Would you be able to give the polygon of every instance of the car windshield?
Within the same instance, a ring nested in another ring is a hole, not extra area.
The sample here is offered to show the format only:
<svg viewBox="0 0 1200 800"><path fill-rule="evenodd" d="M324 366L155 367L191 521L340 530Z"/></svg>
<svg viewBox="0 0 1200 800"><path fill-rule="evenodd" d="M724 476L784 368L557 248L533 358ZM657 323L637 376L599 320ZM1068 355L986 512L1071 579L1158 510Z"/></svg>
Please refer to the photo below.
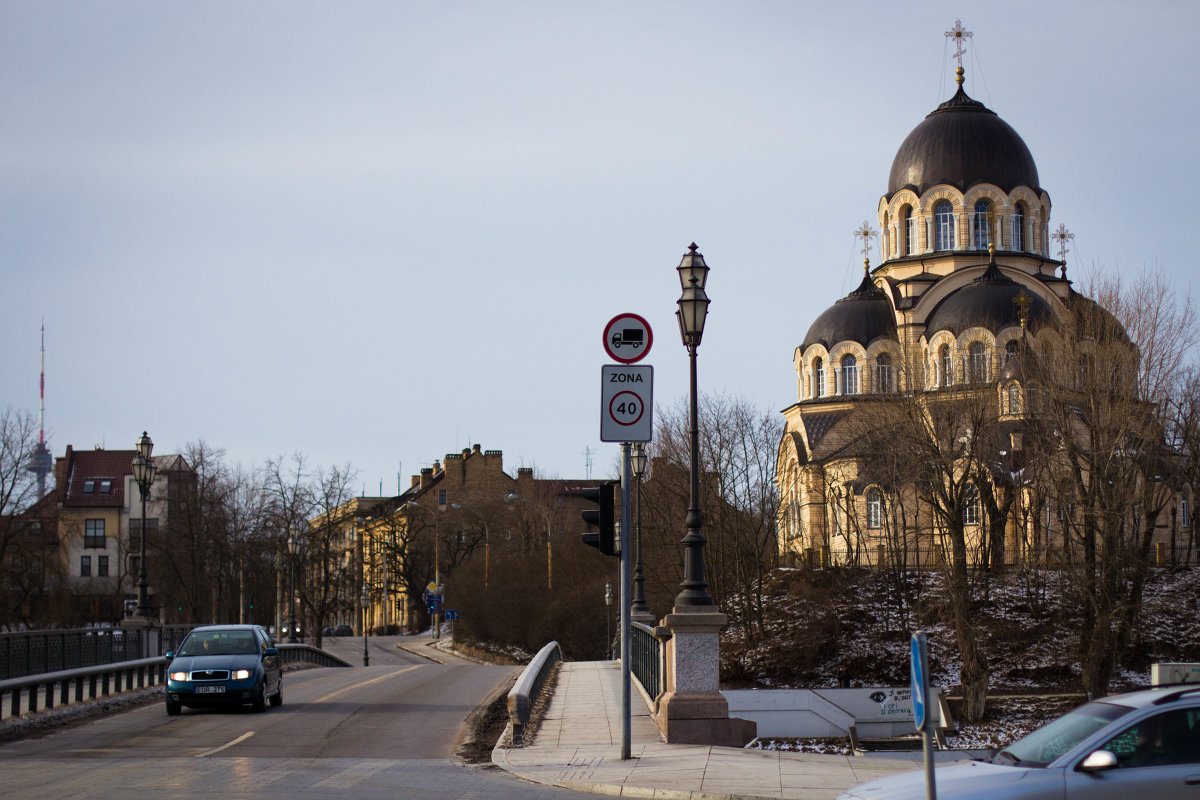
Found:
<svg viewBox="0 0 1200 800"><path fill-rule="evenodd" d="M1106 725L1132 711L1130 707L1103 702L1094 702L1082 706L1037 729L1001 751L997 760L1001 762L1014 762L1023 766L1044 767Z"/></svg>
<svg viewBox="0 0 1200 800"><path fill-rule="evenodd" d="M232 655L257 654L258 650L252 631L210 631L208 632L193 632L182 645L179 656Z"/></svg>

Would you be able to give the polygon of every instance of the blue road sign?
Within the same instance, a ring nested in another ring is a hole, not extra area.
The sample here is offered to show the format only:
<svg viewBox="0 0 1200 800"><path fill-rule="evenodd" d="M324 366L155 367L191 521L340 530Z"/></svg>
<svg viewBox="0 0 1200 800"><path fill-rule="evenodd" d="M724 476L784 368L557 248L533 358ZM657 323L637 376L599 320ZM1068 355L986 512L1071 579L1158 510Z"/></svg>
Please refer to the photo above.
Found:
<svg viewBox="0 0 1200 800"><path fill-rule="evenodd" d="M918 731L924 731L926 724L926 699L928 683L927 668L927 647L926 634L922 632L916 632L912 634L910 656L910 671L913 707L915 726Z"/></svg>
<svg viewBox="0 0 1200 800"><path fill-rule="evenodd" d="M458 616L458 611L453 609L448 609L444 612L445 614L445 619L448 621L455 621Z"/></svg>
<svg viewBox="0 0 1200 800"><path fill-rule="evenodd" d="M428 593L426 597L427 602L430 607L440 607L443 599L441 594Z"/></svg>

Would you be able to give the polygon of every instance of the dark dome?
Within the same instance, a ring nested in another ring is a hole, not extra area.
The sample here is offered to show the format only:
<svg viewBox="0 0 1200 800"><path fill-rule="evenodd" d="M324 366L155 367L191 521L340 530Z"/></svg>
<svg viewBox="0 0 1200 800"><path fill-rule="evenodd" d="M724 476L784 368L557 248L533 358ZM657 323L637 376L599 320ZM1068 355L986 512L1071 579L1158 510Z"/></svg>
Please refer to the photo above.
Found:
<svg viewBox="0 0 1200 800"><path fill-rule="evenodd" d="M894 158L889 178L888 197L905 188L910 188L919 195L934 185L948 184L964 192L972 186L983 183L992 184L1007 192L1021 185L1040 192L1037 168L1029 149L1014 129L981 103L968 97L960 85L954 97L929 114L905 139Z"/></svg>
<svg viewBox="0 0 1200 800"><path fill-rule="evenodd" d="M1022 295L1028 299L1028 310L1026 314L1026 325L1031 332L1044 324L1053 325L1057 324L1057 316L1047 301L1001 273L993 261L983 275L943 299L931 313L926 324L926 337L946 329L957 336L970 327L983 327L995 334L1008 327L1021 325L1021 304L1018 300Z"/></svg>
<svg viewBox="0 0 1200 800"><path fill-rule="evenodd" d="M865 347L880 338L896 339L895 313L885 293L873 284L869 275L865 275L859 287L846 297L839 300L816 319L808 331L801 346L802 350L813 344L820 343L828 349L839 342L854 341Z"/></svg>

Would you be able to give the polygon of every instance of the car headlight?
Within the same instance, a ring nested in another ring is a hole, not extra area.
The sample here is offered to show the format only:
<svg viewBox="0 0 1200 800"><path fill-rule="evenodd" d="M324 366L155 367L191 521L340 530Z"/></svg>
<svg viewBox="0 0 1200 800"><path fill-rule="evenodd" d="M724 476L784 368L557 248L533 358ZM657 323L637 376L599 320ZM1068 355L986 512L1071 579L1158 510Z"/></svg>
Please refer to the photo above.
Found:
<svg viewBox="0 0 1200 800"><path fill-rule="evenodd" d="M169 676L171 680L176 681L183 682L188 680L188 673L181 671L179 672L171 672Z"/></svg>
<svg viewBox="0 0 1200 800"><path fill-rule="evenodd" d="M252 674L250 670L244 669L233 671L233 680L245 680L250 678Z"/></svg>

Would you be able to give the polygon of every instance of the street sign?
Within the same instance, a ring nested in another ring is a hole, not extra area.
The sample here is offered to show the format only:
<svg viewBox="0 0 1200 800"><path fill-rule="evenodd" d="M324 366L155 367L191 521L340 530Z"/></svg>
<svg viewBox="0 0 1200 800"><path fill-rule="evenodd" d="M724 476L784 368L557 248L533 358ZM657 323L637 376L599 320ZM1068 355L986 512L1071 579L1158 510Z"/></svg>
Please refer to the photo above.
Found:
<svg viewBox="0 0 1200 800"><path fill-rule="evenodd" d="M426 597L428 604L431 608L435 608L440 607L442 600L442 595L430 593Z"/></svg>
<svg viewBox="0 0 1200 800"><path fill-rule="evenodd" d="M912 701L915 726L918 731L924 731L926 726L926 699L928 683L927 678L927 647L926 636L924 632L915 632L912 636L910 654L910 670L912 693Z"/></svg>
<svg viewBox="0 0 1200 800"><path fill-rule="evenodd" d="M623 364L631 364L641 360L647 355L652 345L653 337L649 323L642 317L636 314L626 313L615 316L606 326L603 337L604 348L610 358Z"/></svg>
<svg viewBox="0 0 1200 800"><path fill-rule="evenodd" d="M444 611L446 621L455 621L458 616L458 611L453 609L448 609Z"/></svg>
<svg viewBox="0 0 1200 800"><path fill-rule="evenodd" d="M652 399L653 367L648 365L640 366L602 365L601 418L601 442L649 442L652 438Z"/></svg>

